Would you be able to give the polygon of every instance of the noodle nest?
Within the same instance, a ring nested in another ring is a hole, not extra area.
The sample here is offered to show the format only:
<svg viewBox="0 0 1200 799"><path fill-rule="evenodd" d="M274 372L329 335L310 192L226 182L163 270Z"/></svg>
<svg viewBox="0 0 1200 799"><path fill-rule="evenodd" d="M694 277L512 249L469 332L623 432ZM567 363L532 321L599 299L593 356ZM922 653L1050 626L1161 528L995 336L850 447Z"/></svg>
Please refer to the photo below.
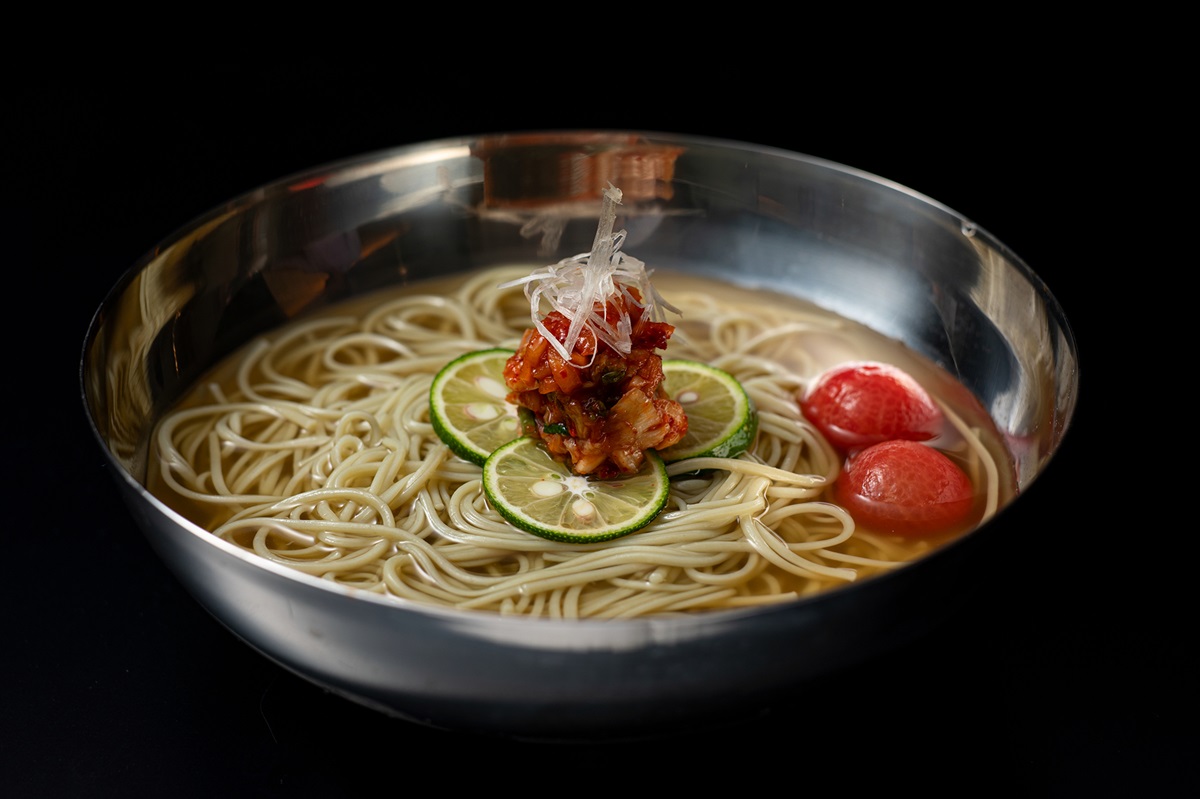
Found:
<svg viewBox="0 0 1200 799"><path fill-rule="evenodd" d="M846 510L823 499L840 466L836 452L801 415L796 399L810 373L797 338L851 336L837 316L780 305L747 306L705 290L670 294L681 316L665 357L695 359L734 374L756 404L759 433L753 448L736 459L700 458L671 464L672 488L667 507L652 524L625 538L585 545L555 543L515 529L488 505L481 486L481 468L454 456L433 431L429 417L429 389L438 369L463 353L493 347L516 347L531 318L521 288L497 288L529 271L524 266L484 270L460 279L449 292L423 293L419 287L384 295L360 313L325 312L254 341L159 423L153 446L152 490L214 535L276 563L356 589L428 604L505 614L563 618L618 618L727 609L793 600L904 564L920 554L920 547L858 530ZM995 484L985 448L970 435L978 483Z"/></svg>

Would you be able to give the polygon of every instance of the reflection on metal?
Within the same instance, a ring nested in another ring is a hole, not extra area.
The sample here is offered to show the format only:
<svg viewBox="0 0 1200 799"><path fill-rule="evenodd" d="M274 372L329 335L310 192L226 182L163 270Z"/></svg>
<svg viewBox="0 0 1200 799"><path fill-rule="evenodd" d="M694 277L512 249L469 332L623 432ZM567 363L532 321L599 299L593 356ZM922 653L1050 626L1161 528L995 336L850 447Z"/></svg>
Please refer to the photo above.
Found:
<svg viewBox="0 0 1200 799"><path fill-rule="evenodd" d="M148 433L147 420L154 417L157 391L164 374L177 374L179 370L175 339L170 336L173 321L197 295L196 285L182 276L182 264L194 246L222 224L231 214L215 216L196 227L177 241L154 254L121 295L111 300L104 310L103 334L89 349L84 369L91 403L100 405L91 411L102 436L106 437L114 458L133 475L141 475L144 469L144 443Z"/></svg>
<svg viewBox="0 0 1200 799"><path fill-rule="evenodd" d="M651 200L669 200L673 195L672 183L676 160L685 149L681 146L651 142L638 135L615 136L592 133L536 133L499 136L482 140L471 152L484 163L484 208L518 208L543 210L548 206L600 203L602 191L611 183L621 189L626 204L637 204Z"/></svg>
<svg viewBox="0 0 1200 799"><path fill-rule="evenodd" d="M475 210L480 216L519 224L523 238L541 238L540 253L556 251L567 223L573 219L595 219L599 213L602 191L611 184L623 192L621 212L623 216L652 216L665 214L661 203L674 197L675 163L686 147L651 141L641 135L568 132L501 135L483 139L472 148L472 155L483 161L483 202Z"/></svg>

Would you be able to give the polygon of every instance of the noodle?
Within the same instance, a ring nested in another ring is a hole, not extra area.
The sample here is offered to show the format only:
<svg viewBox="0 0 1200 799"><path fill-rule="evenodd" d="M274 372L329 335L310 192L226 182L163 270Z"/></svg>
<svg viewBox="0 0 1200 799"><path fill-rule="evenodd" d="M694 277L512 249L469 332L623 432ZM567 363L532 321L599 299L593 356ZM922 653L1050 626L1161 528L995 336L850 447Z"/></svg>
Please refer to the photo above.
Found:
<svg viewBox="0 0 1200 799"><path fill-rule="evenodd" d="M270 561L356 589L423 603L506 614L563 618L616 618L703 611L791 600L900 566L941 543L904 541L857 528L847 511L827 501L827 488L840 470L840 457L800 412L795 396L832 353L862 357L864 342L885 346L848 321L805 305L771 304L690 277L669 295L682 320L666 356L707 362L736 376L759 410L759 433L753 449L736 459L699 458L670 465L671 494L667 507L648 527L620 539L583 545L552 542L513 528L488 504L480 484L481 468L455 457L437 437L428 418L429 390L435 374L452 359L472 350L517 346L530 317L520 288L497 288L529 271L524 267L486 269L459 279L446 291L391 293L349 312L344 308L293 324L248 346L160 422L152 449L151 489L211 533ZM955 454L978 488L981 518L992 516L1007 491L983 413L965 416L941 402L959 437Z"/></svg>

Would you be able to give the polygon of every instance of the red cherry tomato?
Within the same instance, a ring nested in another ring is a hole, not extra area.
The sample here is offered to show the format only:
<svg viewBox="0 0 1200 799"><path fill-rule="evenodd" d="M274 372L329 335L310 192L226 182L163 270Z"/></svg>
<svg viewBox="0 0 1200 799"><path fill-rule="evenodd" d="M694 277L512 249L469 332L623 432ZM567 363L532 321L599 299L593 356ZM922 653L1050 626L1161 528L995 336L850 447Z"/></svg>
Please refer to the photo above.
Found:
<svg viewBox="0 0 1200 799"><path fill-rule="evenodd" d="M863 361L842 363L822 373L807 388L800 400L801 411L834 446L846 452L891 439L926 441L938 436L943 424L942 411L918 382L906 372L892 365L876 362Z"/></svg>
<svg viewBox="0 0 1200 799"><path fill-rule="evenodd" d="M848 510L858 523L882 533L892 533L912 537L937 534L966 524L973 508L973 487L967 475L945 454L925 444L903 440L892 440L867 447L849 458L833 489L836 501Z"/></svg>

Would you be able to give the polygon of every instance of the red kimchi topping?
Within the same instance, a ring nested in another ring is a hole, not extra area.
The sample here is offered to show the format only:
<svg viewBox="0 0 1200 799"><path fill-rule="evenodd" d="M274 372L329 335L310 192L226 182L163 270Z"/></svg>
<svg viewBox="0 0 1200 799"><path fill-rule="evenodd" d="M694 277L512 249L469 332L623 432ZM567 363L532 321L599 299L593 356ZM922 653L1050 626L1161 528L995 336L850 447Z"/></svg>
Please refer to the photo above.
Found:
<svg viewBox="0 0 1200 799"><path fill-rule="evenodd" d="M645 460L645 450L664 448L678 442L689 426L681 406L666 396L663 386L662 358L656 351L665 347L675 328L662 320L662 308L678 311L656 294L643 263L619 251L626 231L612 232L622 192L610 185L603 193L602 209L592 250L538 270L505 286L522 284L530 303L533 327L527 329L515 355L508 360L505 370L509 401L530 411L534 422L526 424L525 434L541 439L549 451L579 474L605 479L636 472ZM543 317L539 314L543 301L553 308Z"/></svg>
<svg viewBox="0 0 1200 799"><path fill-rule="evenodd" d="M535 421L525 433L541 438L550 453L570 464L574 472L605 479L638 471L643 462L645 450L665 448L677 442L687 432L687 419L680 405L667 397L661 386L663 380L662 359L656 350L665 348L675 326L646 319L635 288L606 301L603 314L611 320L626 315L632 324L629 353L625 356L591 334L577 337L568 362L536 328L527 329L517 350L506 364L505 379L510 392L508 400L531 411ZM567 338L571 320L555 310L542 319L543 325L560 343Z"/></svg>

